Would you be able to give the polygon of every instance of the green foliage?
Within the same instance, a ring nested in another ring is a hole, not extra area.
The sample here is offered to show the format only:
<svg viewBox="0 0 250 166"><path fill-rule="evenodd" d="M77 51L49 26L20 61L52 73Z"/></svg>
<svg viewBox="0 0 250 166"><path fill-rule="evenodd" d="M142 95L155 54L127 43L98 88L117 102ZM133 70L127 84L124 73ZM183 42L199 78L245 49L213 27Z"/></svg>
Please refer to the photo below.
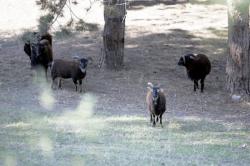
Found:
<svg viewBox="0 0 250 166"><path fill-rule="evenodd" d="M64 17L64 8L68 9L71 13L71 17L67 22L65 25L60 25L60 30L58 33L60 37L62 33L65 37L65 35L70 35L70 31L74 30L78 31L93 30L97 30L98 26L94 24L89 24L87 23L82 19L77 16L71 8L71 5L77 5L79 1L73 0L37 0L35 4L39 5L41 10L47 11L47 13L45 16L41 16L39 20L39 24L38 28L40 32L45 32L49 31L51 27L54 23L59 17ZM84 10L88 11L88 8Z"/></svg>
<svg viewBox="0 0 250 166"><path fill-rule="evenodd" d="M47 13L49 14L40 17L39 19L39 23L38 28L40 32L46 32L50 29L50 25L51 25L54 18L54 15L50 13Z"/></svg>
<svg viewBox="0 0 250 166"><path fill-rule="evenodd" d="M41 7L41 10L48 10L49 13L52 13L60 15L62 8L64 8L65 4L66 4L67 0L37 0L36 3L38 5Z"/></svg>
<svg viewBox="0 0 250 166"><path fill-rule="evenodd" d="M24 42L27 42L32 40L33 38L33 32L28 30L29 31L25 31L21 36L21 40Z"/></svg>
<svg viewBox="0 0 250 166"><path fill-rule="evenodd" d="M85 23L81 18L76 24L75 29L78 31L83 31L85 28Z"/></svg>
<svg viewBox="0 0 250 166"><path fill-rule="evenodd" d="M93 24L87 23L83 20L81 18L77 23L76 21L75 30L78 31L86 31L84 30L93 31L98 30L98 28L97 24Z"/></svg>

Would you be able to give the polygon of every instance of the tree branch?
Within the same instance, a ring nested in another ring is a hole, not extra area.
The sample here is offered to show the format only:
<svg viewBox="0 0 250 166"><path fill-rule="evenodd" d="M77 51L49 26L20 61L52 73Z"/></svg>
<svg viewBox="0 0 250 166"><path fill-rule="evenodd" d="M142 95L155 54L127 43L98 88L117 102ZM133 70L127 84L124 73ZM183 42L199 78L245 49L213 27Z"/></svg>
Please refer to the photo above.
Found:
<svg viewBox="0 0 250 166"><path fill-rule="evenodd" d="M50 27L54 24L62 12L62 11L65 6L67 2L67 0L64 0L63 4L62 5L57 13L57 15L54 20L53 20L49 26Z"/></svg>

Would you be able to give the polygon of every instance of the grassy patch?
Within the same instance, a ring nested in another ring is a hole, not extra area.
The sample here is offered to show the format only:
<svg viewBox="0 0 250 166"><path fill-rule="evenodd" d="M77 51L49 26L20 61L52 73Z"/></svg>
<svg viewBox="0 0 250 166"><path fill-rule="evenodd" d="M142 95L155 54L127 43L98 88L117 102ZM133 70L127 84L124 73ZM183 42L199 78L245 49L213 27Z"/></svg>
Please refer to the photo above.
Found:
<svg viewBox="0 0 250 166"><path fill-rule="evenodd" d="M59 114L45 113L35 114L25 110L21 112L10 110L1 110L0 151L1 161L0 165L100 165L183 165L222 165L226 164L233 165L239 164L246 165L250 162L250 143L249 139L250 135L250 131L242 127L229 127L225 124L206 120L189 118L185 119L172 119L168 122L164 121L164 128L158 127L152 128L149 123L149 119L141 116L82 116L76 111Z"/></svg>

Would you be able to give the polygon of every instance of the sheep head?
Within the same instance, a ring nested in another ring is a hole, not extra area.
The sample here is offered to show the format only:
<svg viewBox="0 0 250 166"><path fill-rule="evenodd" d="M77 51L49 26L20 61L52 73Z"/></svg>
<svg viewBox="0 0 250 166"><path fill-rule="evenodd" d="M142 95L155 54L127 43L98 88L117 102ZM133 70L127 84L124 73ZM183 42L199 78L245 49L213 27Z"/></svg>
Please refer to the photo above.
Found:
<svg viewBox="0 0 250 166"><path fill-rule="evenodd" d="M162 90L164 89L160 88L159 84L158 86L153 85L151 82L148 82L148 89L151 91L152 95L153 104L156 105L157 105L158 100L159 96L159 93L164 91Z"/></svg>
<svg viewBox="0 0 250 166"><path fill-rule="evenodd" d="M48 50L50 46L48 45L50 45L48 40L44 39L38 42L35 42L30 44L31 55L30 56L31 62L31 66L32 68L40 64L42 60L42 56L44 56Z"/></svg>
<svg viewBox="0 0 250 166"><path fill-rule="evenodd" d="M79 62L79 67L82 73L85 73L87 68L88 60L84 58L79 59L80 63Z"/></svg>
<svg viewBox="0 0 250 166"><path fill-rule="evenodd" d="M178 64L178 65L182 66L186 66L187 64L195 59L195 55L193 54L188 54L183 56L179 59Z"/></svg>

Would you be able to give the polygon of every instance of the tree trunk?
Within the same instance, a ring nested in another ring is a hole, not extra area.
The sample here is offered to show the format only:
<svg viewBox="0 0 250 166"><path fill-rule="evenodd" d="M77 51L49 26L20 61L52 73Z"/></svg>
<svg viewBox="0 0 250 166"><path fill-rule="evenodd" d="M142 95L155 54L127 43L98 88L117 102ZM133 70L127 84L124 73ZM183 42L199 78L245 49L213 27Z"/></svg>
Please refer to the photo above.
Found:
<svg viewBox="0 0 250 166"><path fill-rule="evenodd" d="M124 43L125 25L126 7L125 0L107 0L105 1L104 2L104 18L105 22L103 36L104 51L106 67L110 69L121 69L123 65L124 49Z"/></svg>
<svg viewBox="0 0 250 166"><path fill-rule="evenodd" d="M227 83L226 85L228 90L232 93L249 93L250 75L250 67L249 44L249 0L228 0L228 39L229 53L227 59L226 74L227 72Z"/></svg>

